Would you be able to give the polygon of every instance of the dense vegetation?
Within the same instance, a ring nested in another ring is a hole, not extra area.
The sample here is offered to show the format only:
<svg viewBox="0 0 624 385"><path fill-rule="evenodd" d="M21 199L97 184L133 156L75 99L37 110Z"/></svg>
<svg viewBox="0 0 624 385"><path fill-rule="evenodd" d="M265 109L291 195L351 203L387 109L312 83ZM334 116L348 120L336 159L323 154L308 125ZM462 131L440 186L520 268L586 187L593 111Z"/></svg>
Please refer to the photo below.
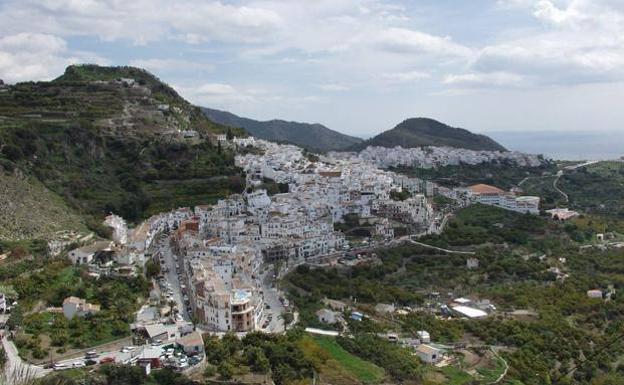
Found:
<svg viewBox="0 0 624 385"><path fill-rule="evenodd" d="M207 377L215 377L228 380L235 375L241 375L249 373L269 374L275 383L279 385L290 383L294 381L306 378L312 378L313 365L298 345L298 340L303 336L297 331L292 331L282 335L273 335L261 333L250 333L240 340L235 334L227 334L222 338L211 336L205 337L205 345L206 357L209 364L205 373Z"/></svg>
<svg viewBox="0 0 624 385"><path fill-rule="evenodd" d="M419 378L421 374L420 369L421 363L419 359L413 355L411 351L396 344L389 342L369 333L358 333L352 338L342 337L338 337L337 342L346 350L385 369L390 376L396 381L415 380Z"/></svg>
<svg viewBox="0 0 624 385"><path fill-rule="evenodd" d="M280 120L261 121L240 117L228 112L205 108L201 108L207 117L213 121L227 126L243 128L256 138L279 142L294 144L312 151L319 152L336 151L343 150L355 144L362 142L362 139L346 135L330 129L320 124L315 124L292 122Z"/></svg>
<svg viewBox="0 0 624 385"><path fill-rule="evenodd" d="M370 139L351 147L352 150L360 150L370 146L394 147L399 146L406 148L428 146L447 146L451 147L478 150L505 151L505 148L492 139L484 135L475 134L464 129L451 127L445 124L432 119L424 118L410 118L402 122L390 130L384 132Z"/></svg>
<svg viewBox="0 0 624 385"><path fill-rule="evenodd" d="M460 186L465 186L482 183L496 186L503 189L508 190L517 185L525 178L529 178L540 177L544 174L556 174L556 166L552 163L545 163L539 167L521 167L512 162L499 161L472 165L467 164L455 165L451 165L435 168L426 169L411 167L400 167L392 168L390 170L410 176L432 181L450 188Z"/></svg>
<svg viewBox="0 0 624 385"><path fill-rule="evenodd" d="M321 326L313 313L323 306L320 301L325 297L343 300L372 315L373 320L349 323L349 330L357 336L366 336L383 331L400 331L403 335L414 337L417 330L428 330L434 342L495 346L510 366L507 378L514 384L537 385L553 383L562 384L615 384L624 370L620 362L624 349L621 341L624 336L624 302L618 293L607 300L587 298L587 290L598 288L606 292L610 286L619 289L624 285L624 268L621 249L578 248L580 244L594 244L596 232L603 232L606 225L602 218L582 216L563 225L537 216L524 215L486 206L476 205L459 211L443 234L422 239L427 243L476 251L479 268L466 269L466 255L438 253L415 245L409 245L376 251L379 262L347 268L313 269L301 266L287 277L287 284L291 289L291 297L299 309L301 323L313 326ZM447 319L435 315L449 290L456 295L490 299L498 309L497 314L484 320ZM372 307L377 303L391 303L411 306L419 311L390 318L375 314ZM447 380L457 384L470 383L472 377L456 369L444 371ZM345 339L344 349L387 369L382 363L374 359L379 353L368 355L348 346L353 340ZM378 348L379 342L369 342L363 346Z"/></svg>
<svg viewBox="0 0 624 385"><path fill-rule="evenodd" d="M450 221L442 234L423 237L422 242L444 247L453 246L465 246L489 244L500 244L507 243L517 245L524 245L532 249L543 250L552 244L560 241L560 226L535 215L517 213L492 206L477 204L460 210Z"/></svg>
<svg viewBox="0 0 624 385"><path fill-rule="evenodd" d="M88 214L90 227L96 228L102 215L112 211L132 221L136 221L156 212L180 206L212 202L230 192L240 192L245 187L239 171L233 164L233 155L231 151L212 144L211 135L221 132L244 135L242 131L218 125L206 119L199 109L190 105L171 88L147 72L136 68L125 67L70 66L64 75L52 82L19 83L0 95L0 149L0 166L6 173L22 172L32 175L82 214ZM175 132L185 129L196 130L199 136L192 140L177 138ZM135 79L138 85L133 87L113 81L125 77Z"/></svg>
<svg viewBox="0 0 624 385"><path fill-rule="evenodd" d="M624 179L624 161L614 161L610 162L602 162L584 167L579 168L573 171L566 171L559 182L559 188L568 194L571 207L580 209L584 212L599 215L605 216L619 220L624 220Z"/></svg>
<svg viewBox="0 0 624 385"><path fill-rule="evenodd" d="M33 385L132 385L189 385L195 383L179 373L174 372L168 369L153 371L150 375L146 375L142 367L136 366L132 366L107 364L94 371L72 370L58 372L38 380L34 381Z"/></svg>
<svg viewBox="0 0 624 385"><path fill-rule="evenodd" d="M47 357L52 348L57 354L72 348L83 348L107 342L130 334L129 324L134 321L134 315L139 306L140 298L146 298L148 293L148 283L143 277L129 278L104 277L97 279L89 276L85 270L69 265L64 261L49 260L44 269L24 273L8 281L15 289L21 302L11 315L11 326L19 329L15 342L22 353L40 359ZM64 299L70 296L75 296L101 306L101 311L93 315L78 317L68 320L60 313L40 311L48 307L61 307Z"/></svg>

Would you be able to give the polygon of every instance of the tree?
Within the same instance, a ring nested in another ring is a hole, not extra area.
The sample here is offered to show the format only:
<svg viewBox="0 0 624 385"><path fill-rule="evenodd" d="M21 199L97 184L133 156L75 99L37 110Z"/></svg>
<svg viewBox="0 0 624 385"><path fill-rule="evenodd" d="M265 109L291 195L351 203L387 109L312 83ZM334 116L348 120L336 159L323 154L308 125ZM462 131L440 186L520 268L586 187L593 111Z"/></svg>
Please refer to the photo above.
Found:
<svg viewBox="0 0 624 385"><path fill-rule="evenodd" d="M267 373L270 368L270 363L266 356L261 348L255 346L251 346L246 351L246 357L247 363L255 373Z"/></svg>
<svg viewBox="0 0 624 385"><path fill-rule="evenodd" d="M149 279L159 275L161 271L160 265L152 260L149 260L146 264L146 277Z"/></svg>
<svg viewBox="0 0 624 385"><path fill-rule="evenodd" d="M221 379L227 380L231 379L234 373L234 370L232 364L228 361L222 361L224 362L220 363L217 369Z"/></svg>
<svg viewBox="0 0 624 385"><path fill-rule="evenodd" d="M15 330L23 324L23 313L21 308L22 307L18 305L14 307L13 308L11 314L7 322L7 325L10 330Z"/></svg>

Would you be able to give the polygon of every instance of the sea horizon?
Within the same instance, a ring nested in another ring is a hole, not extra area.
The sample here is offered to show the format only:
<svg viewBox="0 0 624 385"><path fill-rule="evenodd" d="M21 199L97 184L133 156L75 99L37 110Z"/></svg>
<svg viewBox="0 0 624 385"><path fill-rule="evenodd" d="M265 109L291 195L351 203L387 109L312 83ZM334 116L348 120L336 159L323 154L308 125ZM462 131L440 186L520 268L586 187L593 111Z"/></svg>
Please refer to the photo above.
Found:
<svg viewBox="0 0 624 385"><path fill-rule="evenodd" d="M624 156L624 132L612 131L593 132L585 131L564 132L556 131L529 132L513 131L489 132L485 134L497 141L508 149L529 153L538 154L557 160L609 160L618 159Z"/></svg>

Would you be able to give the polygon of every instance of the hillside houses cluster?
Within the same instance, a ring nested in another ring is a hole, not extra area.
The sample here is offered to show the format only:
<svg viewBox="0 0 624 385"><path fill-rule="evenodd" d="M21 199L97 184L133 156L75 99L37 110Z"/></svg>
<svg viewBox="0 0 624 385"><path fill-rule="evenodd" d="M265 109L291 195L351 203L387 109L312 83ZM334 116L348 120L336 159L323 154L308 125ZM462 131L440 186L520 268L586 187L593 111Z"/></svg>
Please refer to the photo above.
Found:
<svg viewBox="0 0 624 385"><path fill-rule="evenodd" d="M227 238L219 238L204 221L196 217L181 223L174 236L178 253L182 258L180 265L183 275L183 280L190 303L192 312L201 323L212 330L242 332L255 330L262 316L263 302L259 272L262 261L262 256L260 250L252 239L234 238L232 243L227 242ZM196 208L197 213L205 212L207 207Z"/></svg>
<svg viewBox="0 0 624 385"><path fill-rule="evenodd" d="M255 144L263 149L264 155L246 155L236 157L236 163L247 172L247 183L251 186L262 184L264 180L271 179L278 183L287 184L289 193L277 195L271 198L283 207L296 206L298 211L312 218L314 222L326 221L330 229L337 222L342 222L346 214L356 214L361 218L385 218L404 223L416 228L427 228L433 214L431 206L421 189L411 189L412 195L403 201L398 201L391 198L391 191L402 191L404 187L395 173L382 170L370 163L355 158L345 159L339 155L324 157L318 161L311 161L304 156L302 150L296 146L280 145L268 142L257 140ZM390 226L389 222L379 221Z"/></svg>
<svg viewBox="0 0 624 385"><path fill-rule="evenodd" d="M481 151L449 147L439 147L433 146L414 148L405 148L398 146L391 148L373 146L369 146L358 154L352 154L351 156L370 162L380 167L384 168L392 166L400 166L426 168L432 168L453 165L467 164L473 165L490 162L510 162L522 167L537 167L543 164L544 159L538 155L528 154L515 151Z"/></svg>
<svg viewBox="0 0 624 385"><path fill-rule="evenodd" d="M160 232L175 228L183 221L193 216L193 211L187 208L181 208L173 211L152 216L135 228L129 229L124 219L119 216L112 214L106 217L104 224L112 228L112 241L97 241L68 251L68 257L74 265L87 265L90 272L94 276L109 275L131 276L136 274L139 268L143 268L151 253L152 244L156 235Z"/></svg>
<svg viewBox="0 0 624 385"><path fill-rule="evenodd" d="M197 205L191 214L184 215L173 230L177 254L183 259L178 260L183 274L192 312L202 323L212 330L240 332L257 329L264 307L260 278L260 267L264 261L282 261L297 263L332 254L339 254L348 246L343 233L334 230L334 224L348 214L356 214L362 218L376 219L376 231L390 238L393 234L390 230L393 221L405 222L415 226L427 227L433 210L424 195L416 194L402 201L395 201L390 198L390 190L402 188L395 183L394 175L363 162L354 163L338 161L331 163L310 161L298 147L255 140L254 145L264 151L262 155L249 154L236 157L236 163L246 171L248 189L242 194L235 194L212 205ZM288 186L288 192L270 196L262 186L268 179Z"/></svg>

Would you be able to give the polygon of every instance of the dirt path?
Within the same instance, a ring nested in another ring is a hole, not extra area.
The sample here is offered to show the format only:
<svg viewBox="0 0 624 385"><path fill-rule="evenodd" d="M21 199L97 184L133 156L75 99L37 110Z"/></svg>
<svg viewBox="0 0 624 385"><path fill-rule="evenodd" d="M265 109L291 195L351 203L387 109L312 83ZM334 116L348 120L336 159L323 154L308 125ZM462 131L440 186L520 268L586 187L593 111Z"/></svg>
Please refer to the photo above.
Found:
<svg viewBox="0 0 624 385"><path fill-rule="evenodd" d="M431 245L412 240L413 239L407 239L409 242L420 246L436 250L441 251L452 254L474 255L477 253L470 251L459 251L446 249Z"/></svg>

